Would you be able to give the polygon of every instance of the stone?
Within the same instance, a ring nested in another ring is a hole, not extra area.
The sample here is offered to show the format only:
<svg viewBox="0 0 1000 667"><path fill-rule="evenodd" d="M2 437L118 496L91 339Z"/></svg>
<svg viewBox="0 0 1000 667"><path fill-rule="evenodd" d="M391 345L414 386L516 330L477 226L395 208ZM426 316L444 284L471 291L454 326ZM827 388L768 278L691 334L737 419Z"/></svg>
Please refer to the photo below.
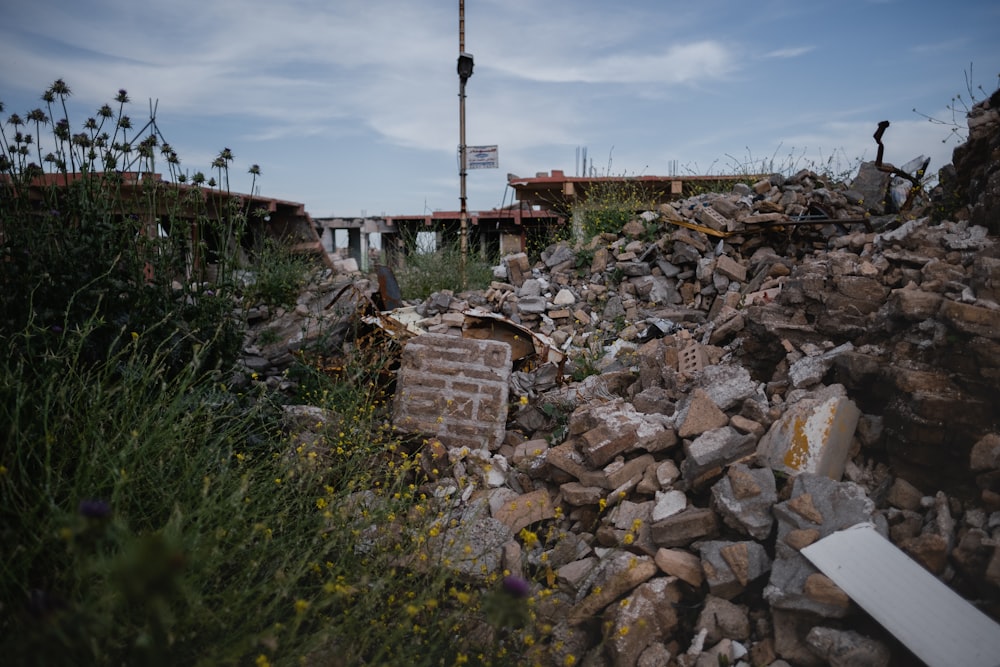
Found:
<svg viewBox="0 0 1000 667"><path fill-rule="evenodd" d="M1000 434L993 433L989 433L977 441L973 446L970 452L970 470L977 472L1000 469Z"/></svg>
<svg viewBox="0 0 1000 667"><path fill-rule="evenodd" d="M942 302L939 314L940 318L960 332L992 339L1000 339L1000 309L992 309L970 304L961 303L956 301L946 300Z"/></svg>
<svg viewBox="0 0 1000 667"><path fill-rule="evenodd" d="M515 287L520 287L524 282L526 278L530 277L530 264L526 253L516 253L505 257L503 261L507 268L508 278Z"/></svg>
<svg viewBox="0 0 1000 667"><path fill-rule="evenodd" d="M735 464L729 468L726 475L712 486L712 506L719 514L726 525L759 540L767 539L772 529L774 520L771 511L777 499L775 478L771 470L762 468L752 469L744 464Z"/></svg>
<svg viewBox="0 0 1000 667"><path fill-rule="evenodd" d="M671 547L686 546L697 540L717 535L719 528L717 517L711 509L705 508L689 507L688 509L656 522L651 525L651 537L655 545L659 547Z"/></svg>
<svg viewBox="0 0 1000 667"><path fill-rule="evenodd" d="M547 491L543 489L535 491L518 496L505 502L497 511L493 512L493 517L508 527L512 534L517 534L522 528L546 519L551 519L554 515L555 508Z"/></svg>
<svg viewBox="0 0 1000 667"><path fill-rule="evenodd" d="M593 556L574 561L560 567L556 571L556 580L559 586L572 593L576 593L587 578L592 573L598 562L596 557Z"/></svg>
<svg viewBox="0 0 1000 667"><path fill-rule="evenodd" d="M844 396L844 388L840 385L833 385L795 403L787 408L781 418L774 422L757 447L758 456L775 470L791 475L807 472L826 475L832 479L840 479L843 474L854 433L861 413L853 401Z"/></svg>
<svg viewBox="0 0 1000 667"><path fill-rule="evenodd" d="M729 423L729 419L725 413L719 409L703 389L698 388L693 391L677 433L680 438L689 438L703 434L707 431L723 427Z"/></svg>
<svg viewBox="0 0 1000 667"><path fill-rule="evenodd" d="M682 597L673 578L658 577L640 585L618 604L609 606L605 618L604 647L615 665L635 665L641 653L653 642L663 637L669 637L678 624L678 618L673 605L681 601Z"/></svg>
<svg viewBox="0 0 1000 667"><path fill-rule="evenodd" d="M756 542L744 541L740 542L706 541L701 543L699 549L706 581L712 594L729 600L743 592L751 582L767 574L771 567L771 561L762 545Z"/></svg>
<svg viewBox="0 0 1000 667"><path fill-rule="evenodd" d="M674 482L680 478L680 472L673 460L668 459L659 463L656 467L655 476L661 488L669 488Z"/></svg>
<svg viewBox="0 0 1000 667"><path fill-rule="evenodd" d="M705 598L702 610L695 625L695 632L703 629L707 631L705 639L708 644L714 644L725 638L738 641L745 641L750 637L751 631L749 618L745 608L730 601L710 594Z"/></svg>
<svg viewBox="0 0 1000 667"><path fill-rule="evenodd" d="M568 482L560 486L560 491L563 501L572 506L577 506L594 505L598 504L605 492L604 488L597 486L586 486L578 482Z"/></svg>
<svg viewBox="0 0 1000 667"><path fill-rule="evenodd" d="M658 641L654 641L647 646L642 652L636 662L636 667L662 667L670 662L672 654L665 644Z"/></svg>
<svg viewBox="0 0 1000 667"><path fill-rule="evenodd" d="M637 439L636 430L630 425L620 424L618 429L605 424L601 424L581 435L580 450L591 466L596 467L602 466L632 447Z"/></svg>
<svg viewBox="0 0 1000 667"><path fill-rule="evenodd" d="M775 545L775 556L769 581L764 590L764 597L774 608L806 612L829 618L843 618L851 609L850 600L831 592L822 579L812 578L819 571L797 550L834 532L862 523L873 521L874 503L857 484L849 482L837 482L825 476L811 473L802 473L794 479L790 499L774 505L773 512L778 524L778 538ZM884 535L888 529L883 521L876 524Z"/></svg>
<svg viewBox="0 0 1000 667"><path fill-rule="evenodd" d="M747 276L747 271L746 267L728 256L724 255L720 255L716 260L715 270L734 281L745 284Z"/></svg>
<svg viewBox="0 0 1000 667"><path fill-rule="evenodd" d="M939 575L943 573L948 562L949 547L947 538L941 535L929 532L924 532L918 536L900 541L898 546L926 569L935 575Z"/></svg>
<svg viewBox="0 0 1000 667"><path fill-rule="evenodd" d="M891 654L887 646L883 643L867 637L855 631L824 627L813 627L806 636L806 642L813 651L831 667L888 667L891 660Z"/></svg>
<svg viewBox="0 0 1000 667"><path fill-rule="evenodd" d="M654 561L659 568L667 574L676 577L695 588L699 588L703 580L703 572L700 558L688 551L677 549L660 548L655 552Z"/></svg>
<svg viewBox="0 0 1000 667"><path fill-rule="evenodd" d="M788 373L789 382L793 388L802 388L814 386L820 383L833 365L835 361L840 355L853 351L854 346L848 342L821 354L804 357L791 364Z"/></svg>
<svg viewBox="0 0 1000 667"><path fill-rule="evenodd" d="M698 380L699 385L720 410L727 411L737 406L745 400L758 395L759 391L759 384L752 379L748 370L741 366L733 366L713 365L705 368Z"/></svg>
<svg viewBox="0 0 1000 667"><path fill-rule="evenodd" d="M850 605L850 597L827 577L821 573L813 573L806 577L803 587L804 594L810 599L822 604L847 609Z"/></svg>
<svg viewBox="0 0 1000 667"><path fill-rule="evenodd" d="M887 495L886 500L891 506L906 510L915 511L919 509L923 495L915 486L904 479L897 477L893 482Z"/></svg>
<svg viewBox="0 0 1000 667"><path fill-rule="evenodd" d="M541 296L523 296L518 299L517 304L518 312L527 315L535 315L545 313L547 309L546 299Z"/></svg>
<svg viewBox="0 0 1000 667"><path fill-rule="evenodd" d="M704 473L727 465L753 453L757 440L750 434L742 434L727 425L704 433L694 440L684 444L685 458L681 465L681 470L684 478L689 481L695 480Z"/></svg>
<svg viewBox="0 0 1000 667"><path fill-rule="evenodd" d="M628 484L631 489L642 479L647 469L654 467L655 459L651 454L643 454L635 458L624 461L617 460L607 465L602 471L595 473L595 477L604 488L613 490Z"/></svg>
<svg viewBox="0 0 1000 667"><path fill-rule="evenodd" d="M608 604L625 595L655 575L658 569L650 557L638 556L629 553L617 552L601 561L598 567L598 574L595 578L588 594L568 611L567 620L570 625L575 626L595 618Z"/></svg>
<svg viewBox="0 0 1000 667"><path fill-rule="evenodd" d="M814 652L806 640L807 635L822 619L814 615L806 613L797 613L780 610L772 610L772 618L774 641L774 651L790 665L797 667L824 667L827 663ZM773 662L770 667L776 667Z"/></svg>
<svg viewBox="0 0 1000 667"><path fill-rule="evenodd" d="M576 298L572 291L562 287L553 298L552 303L557 306L569 306L576 303Z"/></svg>
<svg viewBox="0 0 1000 667"><path fill-rule="evenodd" d="M658 491L655 494L655 500L650 519L655 522L676 514L687 508L687 495L681 491L674 490Z"/></svg>
<svg viewBox="0 0 1000 667"><path fill-rule="evenodd" d="M458 575L484 584L491 575L500 574L505 544L512 538L512 533L507 526L497 519L486 516L489 507L484 501L468 506L463 512L461 518L454 527L450 527L428 542L427 549L436 558L449 563L449 568Z"/></svg>

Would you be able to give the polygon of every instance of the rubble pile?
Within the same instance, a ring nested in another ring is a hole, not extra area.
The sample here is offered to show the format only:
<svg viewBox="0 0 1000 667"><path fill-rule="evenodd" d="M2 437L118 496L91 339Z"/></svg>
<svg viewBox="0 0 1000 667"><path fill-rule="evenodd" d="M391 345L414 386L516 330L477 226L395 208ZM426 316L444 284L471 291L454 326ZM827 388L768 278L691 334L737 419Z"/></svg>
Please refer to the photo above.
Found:
<svg viewBox="0 0 1000 667"><path fill-rule="evenodd" d="M441 439L427 452L431 489L457 521L451 537L473 548L450 554L457 572L474 579L505 572L536 582L534 612L552 631L538 646L542 664L629 665L911 665L915 658L799 551L838 531L866 522L937 578L995 619L1000 617L1000 244L986 226L998 226L988 198L963 189L981 208L967 207L938 223L923 215L884 215L892 184L886 176L872 192L869 179L856 179L856 190L805 171L672 202L588 243L554 243L532 265L524 253L505 257L490 288L483 293L438 293L415 308L426 346L448 346L449 336L462 336L468 309L492 312L540 335L566 358L554 383L553 363L503 369L511 386L506 410L488 412L503 425L502 437L466 442ZM248 365L261 373L279 371L289 345L249 347ZM1000 137L1000 122L986 101L992 123L979 123L977 133ZM301 315L318 312L316 298L303 302ZM285 326L303 341L308 328ZM982 186L995 189L996 171Z"/></svg>

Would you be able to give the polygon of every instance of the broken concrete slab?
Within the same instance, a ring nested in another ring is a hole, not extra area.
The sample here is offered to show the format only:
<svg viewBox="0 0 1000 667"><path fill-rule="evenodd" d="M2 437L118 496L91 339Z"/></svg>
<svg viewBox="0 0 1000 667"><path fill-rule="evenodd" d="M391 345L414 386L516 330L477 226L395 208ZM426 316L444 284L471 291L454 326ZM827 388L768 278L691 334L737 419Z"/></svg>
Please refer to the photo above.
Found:
<svg viewBox="0 0 1000 667"><path fill-rule="evenodd" d="M766 575L771 570L771 561L761 543L748 541L735 542L721 541L707 541L700 543L699 547L705 579L712 594L728 600L743 592L750 583Z"/></svg>
<svg viewBox="0 0 1000 667"><path fill-rule="evenodd" d="M690 483L699 479L703 474L716 470L750 455L757 444L756 438L751 434L743 434L728 425L705 432L692 441L685 442L684 449L686 456L680 467L684 478Z"/></svg>
<svg viewBox="0 0 1000 667"><path fill-rule="evenodd" d="M790 475L795 475L806 472L826 475L832 479L840 479L843 474L853 436L861 413L853 401L846 397L844 388L839 385L831 385L789 406L779 420L775 421L758 444L757 451L759 459L775 470Z"/></svg>
<svg viewBox="0 0 1000 667"><path fill-rule="evenodd" d="M772 470L764 468L750 468L744 464L735 464L729 468L727 474L712 487L712 505L727 525L758 540L764 540L770 535L774 521L771 509L777 501L776 481Z"/></svg>

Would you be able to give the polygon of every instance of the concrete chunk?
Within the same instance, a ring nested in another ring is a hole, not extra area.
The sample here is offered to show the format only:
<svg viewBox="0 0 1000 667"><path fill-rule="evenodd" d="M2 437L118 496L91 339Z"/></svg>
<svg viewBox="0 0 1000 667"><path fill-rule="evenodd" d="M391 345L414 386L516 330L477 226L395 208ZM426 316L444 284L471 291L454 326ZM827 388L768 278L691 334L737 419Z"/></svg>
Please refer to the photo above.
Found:
<svg viewBox="0 0 1000 667"><path fill-rule="evenodd" d="M734 464L729 470L726 476L719 480L712 488L713 505L727 525L758 540L766 539L770 533L773 525L772 507L777 501L776 485L774 476L771 470L762 468L752 469L743 464Z"/></svg>
<svg viewBox="0 0 1000 667"><path fill-rule="evenodd" d="M811 398L803 399L792 405L771 427L761 440L757 449L759 457L775 470L791 475L807 472L825 475L833 479L840 479L844 471L852 439L860 417L860 409L850 400L833 389L840 385L835 385Z"/></svg>
<svg viewBox="0 0 1000 667"><path fill-rule="evenodd" d="M704 433L684 447L686 457L681 466L683 477L690 482L704 473L716 468L720 468L751 454L756 444L756 440L752 434L742 434L728 425Z"/></svg>
<svg viewBox="0 0 1000 667"><path fill-rule="evenodd" d="M731 599L745 590L749 583L766 574L771 569L771 562L763 546L759 543L746 541L740 542L708 541L701 544L700 550L705 577L712 594L725 599Z"/></svg>

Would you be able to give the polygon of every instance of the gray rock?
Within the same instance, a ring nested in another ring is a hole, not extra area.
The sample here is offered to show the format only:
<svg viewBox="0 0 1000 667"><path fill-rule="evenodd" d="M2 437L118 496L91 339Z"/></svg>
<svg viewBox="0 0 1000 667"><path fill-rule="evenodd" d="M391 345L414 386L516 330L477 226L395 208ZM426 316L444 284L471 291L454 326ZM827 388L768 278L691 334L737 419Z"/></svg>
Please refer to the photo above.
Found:
<svg viewBox="0 0 1000 667"><path fill-rule="evenodd" d="M812 650L820 657L827 661L830 667L887 667L890 663L891 655L887 645L851 630L841 630L825 627L813 627L807 635L806 641Z"/></svg>
<svg viewBox="0 0 1000 667"><path fill-rule="evenodd" d="M712 488L712 496L713 506L727 525L756 539L763 540L770 534L774 521L771 509L777 501L776 483L773 472L766 468L751 469L744 464L735 464L729 468L727 475L718 481Z"/></svg>

